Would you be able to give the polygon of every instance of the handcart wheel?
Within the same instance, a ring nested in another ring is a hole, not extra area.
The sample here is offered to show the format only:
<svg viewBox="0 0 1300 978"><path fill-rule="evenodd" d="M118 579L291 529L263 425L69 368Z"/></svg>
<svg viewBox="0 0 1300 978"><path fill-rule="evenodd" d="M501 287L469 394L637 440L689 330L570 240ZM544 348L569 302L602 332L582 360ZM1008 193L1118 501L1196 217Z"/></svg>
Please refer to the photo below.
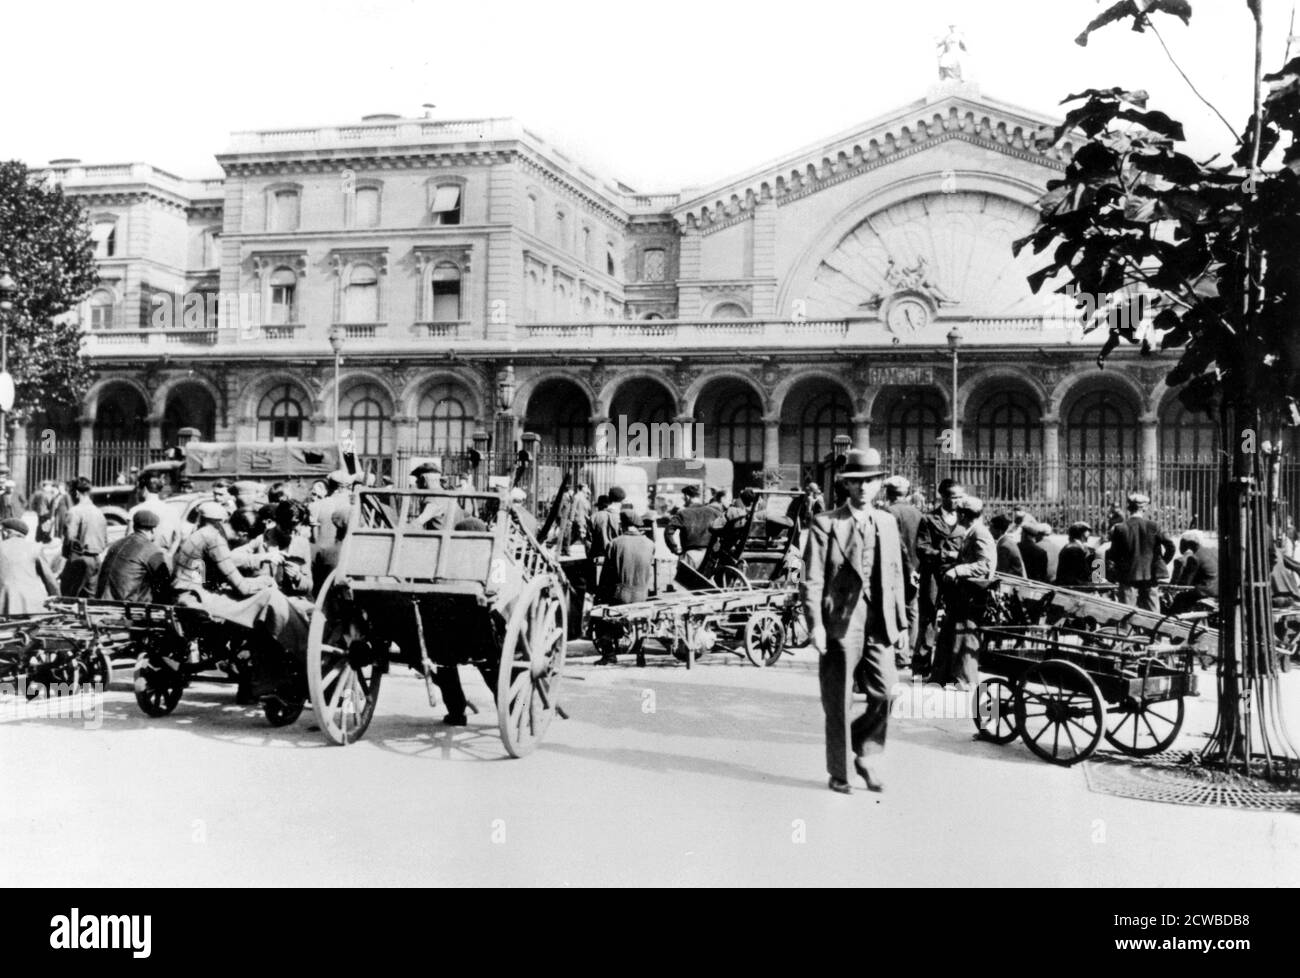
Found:
<svg viewBox="0 0 1300 978"><path fill-rule="evenodd" d="M716 575L716 582L720 588L728 588L748 590L752 588L752 584L744 572L742 568L730 565L720 568Z"/></svg>
<svg viewBox="0 0 1300 978"><path fill-rule="evenodd" d="M503 743L511 757L522 757L533 751L544 735L557 710L557 696L567 648L567 597L558 580L550 574L541 574L531 580L516 600L504 635L497 685L498 721Z"/></svg>
<svg viewBox="0 0 1300 978"><path fill-rule="evenodd" d="M1182 697L1156 701L1138 700L1126 696L1116 709L1116 718L1105 734L1107 741L1121 752L1133 756L1146 756L1166 750L1176 739L1184 719L1184 705ZM1155 660L1142 659L1138 664L1141 677L1145 679L1146 671Z"/></svg>
<svg viewBox="0 0 1300 978"><path fill-rule="evenodd" d="M99 689L106 689L112 679L112 664L109 656L101 644L95 643L88 651L85 658L87 667L81 677L81 684L97 685Z"/></svg>
<svg viewBox="0 0 1300 978"><path fill-rule="evenodd" d="M1103 735L1105 715L1102 699L1096 684L1086 672L1072 663L1058 659L1050 659L1031 666L1021 677L1016 705L1017 724L1021 737L1030 750L1046 761L1068 767L1086 758L1094 752Z"/></svg>
<svg viewBox="0 0 1300 978"><path fill-rule="evenodd" d="M717 622L710 618L698 621L687 621L682 624L685 632L684 637L675 641L671 648L673 657L680 662L686 662L689 656L693 662L712 651L719 641Z"/></svg>
<svg viewBox="0 0 1300 978"><path fill-rule="evenodd" d="M282 695L277 694L264 699L262 703L264 714L269 724L273 727L280 727L287 726L295 722L302 713L305 707L305 698L300 695L286 694Z"/></svg>
<svg viewBox="0 0 1300 978"><path fill-rule="evenodd" d="M1016 687L1001 677L994 677L980 681L973 695L973 715L976 728L982 738L1000 745L1008 744L1017 737L1017 718L1016 709L1018 702Z"/></svg>
<svg viewBox="0 0 1300 978"><path fill-rule="evenodd" d="M386 652L379 652L364 630L365 619L344 587L335 587L335 574L331 573L322 586L310 624L307 651L307 680L310 699L322 732L331 743L345 745L362 737L372 719L386 663L380 659Z"/></svg>
<svg viewBox="0 0 1300 978"><path fill-rule="evenodd" d="M780 616L769 609L763 609L748 618L744 627L744 650L747 658L756 666L763 667L774 665L780 660L785 645L785 628Z"/></svg>
<svg viewBox="0 0 1300 978"><path fill-rule="evenodd" d="M161 717L170 714L178 705L184 689L183 679L179 672L162 662L158 662L147 652L138 658L133 677L134 694L138 705L145 714L151 717Z"/></svg>

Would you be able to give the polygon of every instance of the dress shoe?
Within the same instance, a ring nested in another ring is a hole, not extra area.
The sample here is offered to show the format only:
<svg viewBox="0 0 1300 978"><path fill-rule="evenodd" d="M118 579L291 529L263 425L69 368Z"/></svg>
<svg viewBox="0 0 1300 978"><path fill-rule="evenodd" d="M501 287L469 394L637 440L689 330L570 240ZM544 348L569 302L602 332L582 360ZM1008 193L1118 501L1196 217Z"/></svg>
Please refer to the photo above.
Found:
<svg viewBox="0 0 1300 978"><path fill-rule="evenodd" d="M443 724L447 726L467 726L467 717L465 713L454 714L450 713L444 717Z"/></svg>
<svg viewBox="0 0 1300 978"><path fill-rule="evenodd" d="M606 655L595 661L593 665L599 666L616 665L618 659L614 656Z"/></svg>
<svg viewBox="0 0 1300 978"><path fill-rule="evenodd" d="M835 792L845 794L851 793L851 787L848 781L831 776L829 779L828 784L829 789Z"/></svg>
<svg viewBox="0 0 1300 978"><path fill-rule="evenodd" d="M884 784L878 774L870 765L866 764L859 760L855 760L854 765L858 773L865 781L868 789L875 792L883 792Z"/></svg>

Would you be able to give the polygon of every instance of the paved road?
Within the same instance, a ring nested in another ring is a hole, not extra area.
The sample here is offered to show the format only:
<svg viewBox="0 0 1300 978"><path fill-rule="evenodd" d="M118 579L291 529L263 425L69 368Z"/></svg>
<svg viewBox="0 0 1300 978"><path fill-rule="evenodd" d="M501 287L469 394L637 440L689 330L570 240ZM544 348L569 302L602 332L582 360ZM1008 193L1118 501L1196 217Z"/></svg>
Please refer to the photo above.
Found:
<svg viewBox="0 0 1300 978"><path fill-rule="evenodd" d="M684 886L726 884L965 885L1300 885L1300 817L1155 804L1091 793L1082 768L1062 769L1037 760L1017 742L1003 748L971 741L970 720L899 719L891 726L887 792L839 796L825 790L814 659L806 651L765 672L720 655L690 672L668 661L601 669L572 662L563 700L573 719L556 722L541 749L525 760L507 760L497 736L490 695L472 670L464 670L467 692L485 710L461 730L439 726L418 679L402 667L387 680L367 739L344 749L323 746L309 712L289 729L268 729L258 711L233 706L229 688L195 688L172 717L151 721L138 712L125 683L109 690L99 730L65 719L0 723L0 759L7 785L0 802L1 883L8 885L331 885L614 884ZM1189 747L1212 725L1212 701L1194 703L1184 730ZM1300 682L1286 685L1293 718L1300 713Z"/></svg>

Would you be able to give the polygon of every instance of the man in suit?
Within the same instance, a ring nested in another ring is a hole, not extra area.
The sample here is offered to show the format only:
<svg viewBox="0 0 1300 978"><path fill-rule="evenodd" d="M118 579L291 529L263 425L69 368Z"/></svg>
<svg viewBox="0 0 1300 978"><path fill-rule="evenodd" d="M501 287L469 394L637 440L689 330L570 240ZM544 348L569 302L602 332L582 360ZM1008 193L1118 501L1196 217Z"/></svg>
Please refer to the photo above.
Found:
<svg viewBox="0 0 1300 978"><path fill-rule="evenodd" d="M886 502L885 509L894 516L898 524L902 544L914 576L919 578L919 562L917 544L923 513L908 499L911 487L909 480L903 476L893 475L884 482ZM918 648L919 626L919 587L913 594L908 606L909 622L909 648L914 651ZM896 659L896 665L901 669L909 663L900 654Z"/></svg>
<svg viewBox="0 0 1300 978"><path fill-rule="evenodd" d="M630 510L620 512L620 533L609 545L601 573L596 598L596 604L621 605L647 601L653 576L654 544L643 532L638 519ZM616 652L608 650L593 664L602 666L617 664Z"/></svg>
<svg viewBox="0 0 1300 978"><path fill-rule="evenodd" d="M825 714L826 758L831 791L849 793L848 758L851 750L855 768L872 791L883 791L879 762L885 743L893 687L897 680L893 650L907 640L908 605L912 590L911 570L894 515L870 506L887 471L875 450L850 450L839 476L847 496L845 504L813 519L804 555L805 577L800 589L814 647L818 650L821 697ZM853 692L853 674L861 660L867 697L867 712L850 723L848 718Z"/></svg>
<svg viewBox="0 0 1300 978"><path fill-rule="evenodd" d="M942 585L946 615L937 644L935 664L928 681L941 685L952 683L969 688L978 682L979 627L984 607L984 591L981 582L991 577L998 560L998 548L989 527L982 520L983 502L978 497L964 496L957 505L957 514L965 532L956 562L944 573ZM1008 520L1004 515L994 520Z"/></svg>
<svg viewBox="0 0 1300 978"><path fill-rule="evenodd" d="M1050 533L1050 526L1028 519L1021 524L1021 536L1018 546L1026 577L1031 580L1043 583L1050 583L1049 558L1047 551L1042 544L1042 540Z"/></svg>
<svg viewBox="0 0 1300 978"><path fill-rule="evenodd" d="M1175 552L1174 544L1155 522L1145 516L1145 508L1150 502L1149 497L1141 493L1131 493L1127 499L1128 518L1111 528L1108 561L1112 567L1113 579L1119 586L1119 601L1154 612L1159 610L1155 584Z"/></svg>
<svg viewBox="0 0 1300 978"><path fill-rule="evenodd" d="M1019 545L1019 532L1012 519L1003 514L997 514L990 519L986 527L995 541L996 557L996 572L1019 577L1027 577Z"/></svg>
<svg viewBox="0 0 1300 978"><path fill-rule="evenodd" d="M1059 557L1055 583L1063 587L1072 588L1093 583L1093 571L1095 556L1088 542L1092 527L1085 522L1076 522L1067 529L1068 542L1062 549Z"/></svg>
<svg viewBox="0 0 1300 978"><path fill-rule="evenodd" d="M1179 551L1184 557L1180 573L1173 583L1193 588L1193 590L1179 594L1172 609L1174 614L1192 610L1196 607L1197 602L1205 598L1218 598L1218 572L1219 556L1217 547L1205 544L1199 531L1189 530L1182 535L1179 542Z"/></svg>
<svg viewBox="0 0 1300 978"><path fill-rule="evenodd" d="M940 505L924 516L919 527L916 546L921 576L919 603L918 644L914 651L914 669L927 664L921 661L920 651L922 647L934 648L936 638L932 633L937 614L940 581L945 571L956 562L965 530L956 516L955 506L964 494L964 488L952 479L944 479L939 485Z"/></svg>

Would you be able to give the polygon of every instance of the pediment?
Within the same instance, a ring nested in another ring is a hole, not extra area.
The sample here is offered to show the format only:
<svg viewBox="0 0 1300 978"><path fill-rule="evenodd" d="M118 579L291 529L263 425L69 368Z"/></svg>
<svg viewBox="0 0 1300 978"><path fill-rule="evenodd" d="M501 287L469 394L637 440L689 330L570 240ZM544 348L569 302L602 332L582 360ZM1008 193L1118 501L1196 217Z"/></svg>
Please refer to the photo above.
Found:
<svg viewBox="0 0 1300 978"><path fill-rule="evenodd" d="M1059 125L1059 120L980 96L971 86L954 85L900 110L883 116L746 173L693 193L671 211L679 224L704 230L747 216L760 200L773 200L780 206L952 140L960 140L1056 171L1063 171L1079 141L1068 139L1042 150L1034 143L1037 132Z"/></svg>

